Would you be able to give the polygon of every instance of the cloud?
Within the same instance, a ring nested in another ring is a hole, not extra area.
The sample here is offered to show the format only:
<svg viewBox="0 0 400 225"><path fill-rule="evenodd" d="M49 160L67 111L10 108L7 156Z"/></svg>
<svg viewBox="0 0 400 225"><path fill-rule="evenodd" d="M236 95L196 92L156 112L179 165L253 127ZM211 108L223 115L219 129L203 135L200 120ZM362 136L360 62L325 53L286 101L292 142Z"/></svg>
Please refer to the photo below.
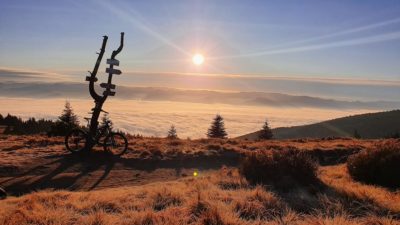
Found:
<svg viewBox="0 0 400 225"><path fill-rule="evenodd" d="M312 44L294 47L282 48L283 47L297 44L313 42L321 40L355 33L359 33L365 31L372 30L383 27L398 23L400 22L400 18L396 18L387 20L358 27L340 30L339 31L310 38L298 40L286 43L279 44L267 49L261 51L236 55L217 56L208 59L218 60L222 59L255 57L259 56L280 54L300 52L325 49L339 47L354 46L396 40L400 38L400 32L395 32L387 33L366 37L364 37L339 41L328 42L320 44Z"/></svg>
<svg viewBox="0 0 400 225"><path fill-rule="evenodd" d="M276 48L298 44L312 42L339 36L347 35L348 34L359 33L359 32L371 30L386 26L392 25L393 24L400 23L400 18L395 18L393 19L387 20L362 26L358 27L340 30L335 32L310 38L298 40L286 43L280 44L273 46L268 50L266 50L259 53L270 51L269 50ZM256 53L252 53L256 55L258 54ZM245 54L248 55L253 55L251 54Z"/></svg>
<svg viewBox="0 0 400 225"><path fill-rule="evenodd" d="M341 84L348 85L366 85L391 86L400 87L400 81L396 80L389 80L367 79L361 79L339 78L324 78L320 77L298 76L278 76L260 75L256 75L228 74L223 74L201 73L193 73L171 72L156 72L134 71L128 71L123 73L129 76L147 76L152 78L157 77L169 77L171 78L183 76L188 77L193 77L216 78L218 79L223 78L240 79L247 80L261 80L270 81L274 80L285 81L294 81L316 83Z"/></svg>
<svg viewBox="0 0 400 225"><path fill-rule="evenodd" d="M116 128L133 133L139 133L148 136L157 136L164 137L171 125L175 125L178 131L178 135L182 138L190 137L197 138L205 137L205 134L212 120L217 113L221 114L224 118L227 131L230 137L234 137L259 130L267 117L272 127L291 126L307 124L349 115L370 112L375 110L347 110L323 109L299 107L294 110L291 108L282 108L259 106L247 106L220 104L209 104L160 101L147 101L110 99L104 104L104 109L109 112ZM0 98L0 105L8 105L0 109L1 114L11 113L26 118L31 117L56 119L61 112L64 106L65 98L38 99L28 98ZM94 105L92 99L69 99L75 113L79 116L81 123L84 123L83 119Z"/></svg>
<svg viewBox="0 0 400 225"><path fill-rule="evenodd" d="M28 70L13 68L0 67L0 82L50 82L63 81L63 82L71 80L69 76L58 73L41 71Z"/></svg>
<svg viewBox="0 0 400 225"><path fill-rule="evenodd" d="M238 58L255 57L260 56L281 54L288 53L292 53L309 51L320 50L339 47L353 46L369 44L395 40L400 39L400 33L399 31L393 32L376 35L367 37L351 39L339 41L308 45L295 47L268 50L257 52L238 55L215 57L209 58L209 60L215 60L231 58Z"/></svg>
<svg viewBox="0 0 400 225"><path fill-rule="evenodd" d="M392 80L374 80L321 78L305 77L256 76L227 74L203 74L181 73L157 73L135 72L126 72L124 76L120 77L119 82L123 83L126 85L158 87L167 87L187 89L203 89L210 90L256 92L283 93L293 95L297 95L316 96L326 98L368 101L377 101L381 100L390 101L398 101L398 96L400 96L400 81Z"/></svg>

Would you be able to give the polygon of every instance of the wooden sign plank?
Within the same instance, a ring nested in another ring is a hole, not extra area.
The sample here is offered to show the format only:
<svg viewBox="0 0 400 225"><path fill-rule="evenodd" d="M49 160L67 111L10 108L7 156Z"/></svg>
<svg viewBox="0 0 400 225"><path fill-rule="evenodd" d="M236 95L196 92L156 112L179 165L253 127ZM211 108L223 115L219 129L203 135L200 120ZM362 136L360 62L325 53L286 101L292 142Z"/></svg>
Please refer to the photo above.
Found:
<svg viewBox="0 0 400 225"><path fill-rule="evenodd" d="M119 66L119 60L115 59L107 59L107 64L118 66Z"/></svg>
<svg viewBox="0 0 400 225"><path fill-rule="evenodd" d="M90 76L86 76L86 81L90 81L94 80L92 81L96 82L99 80L95 77L93 78Z"/></svg>
<svg viewBox="0 0 400 225"><path fill-rule="evenodd" d="M104 90L103 95L114 96L115 96L115 93L117 92L109 91L105 91Z"/></svg>
<svg viewBox="0 0 400 225"><path fill-rule="evenodd" d="M115 89L116 87L114 84L102 83L101 82L100 87L104 88Z"/></svg>
<svg viewBox="0 0 400 225"><path fill-rule="evenodd" d="M112 74L119 75L122 73L121 70L116 69L106 68L106 73Z"/></svg>

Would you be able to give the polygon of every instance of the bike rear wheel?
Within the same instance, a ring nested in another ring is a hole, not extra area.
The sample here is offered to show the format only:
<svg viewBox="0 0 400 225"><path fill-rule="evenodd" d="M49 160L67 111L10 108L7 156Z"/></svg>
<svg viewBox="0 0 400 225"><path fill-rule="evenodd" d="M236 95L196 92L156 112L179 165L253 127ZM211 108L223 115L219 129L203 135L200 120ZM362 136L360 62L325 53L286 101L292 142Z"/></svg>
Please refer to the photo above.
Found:
<svg viewBox="0 0 400 225"><path fill-rule="evenodd" d="M112 133L106 136L104 143L104 150L113 154L114 155L118 156L123 155L126 151L128 147L128 142L126 137L121 133Z"/></svg>
<svg viewBox="0 0 400 225"><path fill-rule="evenodd" d="M65 138L65 145L67 149L68 150L73 153L77 153L82 151L86 149L88 141L88 137L86 132L84 130L80 129L74 129L70 131Z"/></svg>

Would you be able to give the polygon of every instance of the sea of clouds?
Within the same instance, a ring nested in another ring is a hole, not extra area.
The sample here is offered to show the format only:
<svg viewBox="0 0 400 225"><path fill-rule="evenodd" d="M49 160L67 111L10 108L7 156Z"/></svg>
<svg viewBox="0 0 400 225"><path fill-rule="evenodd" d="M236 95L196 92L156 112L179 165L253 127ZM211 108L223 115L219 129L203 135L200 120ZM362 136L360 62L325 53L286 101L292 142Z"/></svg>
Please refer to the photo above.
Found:
<svg viewBox="0 0 400 225"><path fill-rule="evenodd" d="M110 116L117 128L130 133L161 137L165 136L170 126L174 124L180 137L203 138L215 114L221 114L225 120L225 125L230 138L253 132L261 128L267 118L272 128L307 124L349 115L395 109L400 108L399 93L400 81L360 80L308 78L268 77L225 75L209 75L166 73L127 73L114 81L117 86L115 97L109 97L103 108L110 112ZM40 118L57 119L63 109L66 100L70 101L82 124L94 104L88 93L88 88L83 75L76 75L37 71L26 71L18 69L0 68L0 113L4 115L10 113L26 119L30 117ZM106 78L102 74L98 76L100 80Z"/></svg>
<svg viewBox="0 0 400 225"><path fill-rule="evenodd" d="M290 126L306 124L344 116L374 111L375 110L364 110L355 109L339 110L300 107L298 108L284 107L241 106L222 104L187 103L183 102L153 101L126 100L110 99L104 104L104 109L109 112L116 128L134 134L141 134L147 136L151 136L164 137L172 124L177 128L178 134L181 138L200 138L204 137L214 116L220 113L224 118L227 131L230 137L235 137L255 131L261 128L266 118L273 127ZM62 113L66 99L62 98L43 99L31 98L0 98L0 113L4 115L8 113L20 116L25 119L30 117L55 119ZM93 100L73 99L69 99L74 111L79 116L81 124L85 124L83 117L91 116L88 113L93 106Z"/></svg>

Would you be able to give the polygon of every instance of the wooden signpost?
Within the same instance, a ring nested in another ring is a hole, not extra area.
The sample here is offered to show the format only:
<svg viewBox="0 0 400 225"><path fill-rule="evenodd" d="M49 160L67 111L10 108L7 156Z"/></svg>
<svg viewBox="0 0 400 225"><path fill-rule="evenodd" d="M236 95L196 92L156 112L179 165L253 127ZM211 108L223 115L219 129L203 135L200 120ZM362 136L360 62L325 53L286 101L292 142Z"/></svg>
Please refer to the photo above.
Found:
<svg viewBox="0 0 400 225"><path fill-rule="evenodd" d="M121 51L123 47L124 43L124 34L122 31L121 35L119 48L113 51L110 58L105 62L110 66L106 69L106 73L108 73L108 79L106 83L101 83L100 86L105 89L101 96L96 93L94 85L98 81L97 77L97 72L103 57L105 50L108 38L107 36L103 36L103 40L101 48L95 65L93 71L89 71L90 76L86 76L86 81L89 81L89 92L91 96L94 100L95 105L92 109L92 115L90 123L89 135L94 136L98 127L99 121L98 123L99 116L102 111L102 107L108 96L115 96L115 91L116 85L112 83L112 79L113 75L119 75L122 73L121 70L115 69L114 66L119 66L119 60L115 59L115 58ZM86 147L92 148L95 143L87 143L90 145Z"/></svg>

